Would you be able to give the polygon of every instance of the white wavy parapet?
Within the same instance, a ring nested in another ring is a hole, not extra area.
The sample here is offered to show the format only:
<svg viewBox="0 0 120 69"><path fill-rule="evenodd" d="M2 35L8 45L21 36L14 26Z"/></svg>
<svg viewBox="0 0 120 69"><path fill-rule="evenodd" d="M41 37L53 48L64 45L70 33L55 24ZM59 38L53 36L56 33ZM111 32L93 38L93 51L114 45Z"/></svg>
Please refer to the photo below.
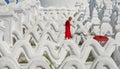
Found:
<svg viewBox="0 0 120 69"><path fill-rule="evenodd" d="M18 66L17 67L19 68L19 62L18 64L17 60L21 52L24 52L27 57L28 60L31 61L32 61L33 58L40 56L42 57L43 55L47 53L51 60L55 63L56 67L60 66L61 67L59 68L62 69L66 68L66 66L69 67L69 64L74 67L73 65L77 66L79 67L75 69L77 69L81 68L82 67L84 68L85 67L85 63L87 59L90 52L91 51L93 51L97 57L96 58L97 60L92 64L94 64L98 61L100 60L103 61L105 60L103 58L97 59L99 56L105 56L109 57L107 58L109 63L106 64L106 62L102 62L102 64L103 64L107 65L105 66L112 69L113 68L118 69L114 61L110 58L111 54L115 51L115 49L117 42L116 44L114 41L116 41L114 40L109 41L105 47L103 47L96 41L92 39L90 40L85 41L83 45L80 48L71 40L64 41L61 45L63 46L58 45L60 48L56 50L56 48L55 50L57 44L52 42L48 41L39 42L37 47L34 49L31 47L29 43L24 40L20 40L16 43L12 49L8 48L7 48L4 46L0 45L0 50L1 54L3 57L2 59L1 57L1 64L4 66L0 66L1 67L7 67L5 66L9 67L10 66L11 68L11 65L8 64L8 61L10 60L11 63L16 65L17 64ZM36 62L35 61L34 59L35 64L33 63L29 63L32 64L34 65L32 67L39 65L43 66L44 68L44 65L40 64L41 63L36 63L38 62L36 58ZM73 55L75 57L66 56L68 57L72 60L68 60L69 59L65 57L69 51L71 56ZM40 59L41 62L44 61L43 64L44 64L45 61L45 65L46 64L50 64L48 62L46 63L45 60L45 59ZM78 61L80 62L76 64L76 60L78 62L76 59L73 58L76 57L76 58L80 60ZM64 61L66 63L66 62L70 62L72 63L65 64L64 65ZM4 57L8 58L12 58L8 60L6 60L8 59L4 60L5 59ZM92 68L94 69L98 69L93 66ZM5 64L2 64L3 59ZM77 64L81 64L81 67L78 65ZM113 41L115 43L112 43L110 42ZM7 63L8 65L4 65ZM31 67L29 64L27 65ZM99 67L98 63L97 66ZM62 67L64 67L64 68L60 68ZM117 46L119 46L118 44ZM64 60L65 58L66 60ZM100 65L101 66L101 62ZM11 69L13 69L12 67ZM38 59L39 61L39 58ZM47 59L46 60L48 61ZM103 66L104 68L104 65Z"/></svg>
<svg viewBox="0 0 120 69"><path fill-rule="evenodd" d="M109 57L103 56L101 56L97 58L92 65L90 69L107 69L105 68L112 69L119 69L116 65L114 61L112 61L114 60Z"/></svg>

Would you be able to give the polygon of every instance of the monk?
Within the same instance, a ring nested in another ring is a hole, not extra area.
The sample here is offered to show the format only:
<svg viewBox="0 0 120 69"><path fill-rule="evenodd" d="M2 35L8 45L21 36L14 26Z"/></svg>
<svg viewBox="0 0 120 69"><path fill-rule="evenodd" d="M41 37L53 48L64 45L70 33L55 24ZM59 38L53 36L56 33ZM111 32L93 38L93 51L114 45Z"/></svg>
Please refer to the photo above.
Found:
<svg viewBox="0 0 120 69"><path fill-rule="evenodd" d="M70 29L70 25L71 26L75 27L69 22L72 20L72 17L69 17L67 21L65 23L65 39L69 39L72 38L72 37Z"/></svg>

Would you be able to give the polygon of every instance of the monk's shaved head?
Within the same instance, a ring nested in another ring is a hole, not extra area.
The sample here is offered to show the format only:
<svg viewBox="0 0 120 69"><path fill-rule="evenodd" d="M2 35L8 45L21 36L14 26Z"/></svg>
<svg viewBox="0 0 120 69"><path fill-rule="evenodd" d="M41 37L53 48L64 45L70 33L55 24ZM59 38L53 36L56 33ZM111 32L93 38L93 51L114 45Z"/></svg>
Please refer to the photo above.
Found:
<svg viewBox="0 0 120 69"><path fill-rule="evenodd" d="M72 17L68 17L70 18L67 20L71 21L72 19Z"/></svg>

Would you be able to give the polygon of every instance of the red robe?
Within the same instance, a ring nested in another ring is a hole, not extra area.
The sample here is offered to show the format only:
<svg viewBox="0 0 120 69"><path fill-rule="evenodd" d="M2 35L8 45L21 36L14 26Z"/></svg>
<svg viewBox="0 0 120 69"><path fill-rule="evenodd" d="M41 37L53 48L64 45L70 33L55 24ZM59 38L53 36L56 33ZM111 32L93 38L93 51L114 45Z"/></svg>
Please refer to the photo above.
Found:
<svg viewBox="0 0 120 69"><path fill-rule="evenodd" d="M69 21L67 20L65 23L65 39L68 38L68 39L72 38L71 32L70 31L70 27L71 25Z"/></svg>

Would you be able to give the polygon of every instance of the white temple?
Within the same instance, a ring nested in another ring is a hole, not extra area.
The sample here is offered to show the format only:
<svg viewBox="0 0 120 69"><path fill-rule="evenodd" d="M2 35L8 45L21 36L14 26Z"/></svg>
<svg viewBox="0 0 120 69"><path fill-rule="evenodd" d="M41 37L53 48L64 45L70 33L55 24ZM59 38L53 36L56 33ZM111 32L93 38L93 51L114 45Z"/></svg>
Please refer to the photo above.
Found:
<svg viewBox="0 0 120 69"><path fill-rule="evenodd" d="M0 0L0 69L120 69L120 0L18 0L18 4L16 2L17 0ZM71 27L71 30L73 37L72 39L65 40L65 22L68 18L70 15L73 18L71 23L75 26L75 28ZM107 36L108 40L107 42L100 42L92 38L97 35Z"/></svg>

